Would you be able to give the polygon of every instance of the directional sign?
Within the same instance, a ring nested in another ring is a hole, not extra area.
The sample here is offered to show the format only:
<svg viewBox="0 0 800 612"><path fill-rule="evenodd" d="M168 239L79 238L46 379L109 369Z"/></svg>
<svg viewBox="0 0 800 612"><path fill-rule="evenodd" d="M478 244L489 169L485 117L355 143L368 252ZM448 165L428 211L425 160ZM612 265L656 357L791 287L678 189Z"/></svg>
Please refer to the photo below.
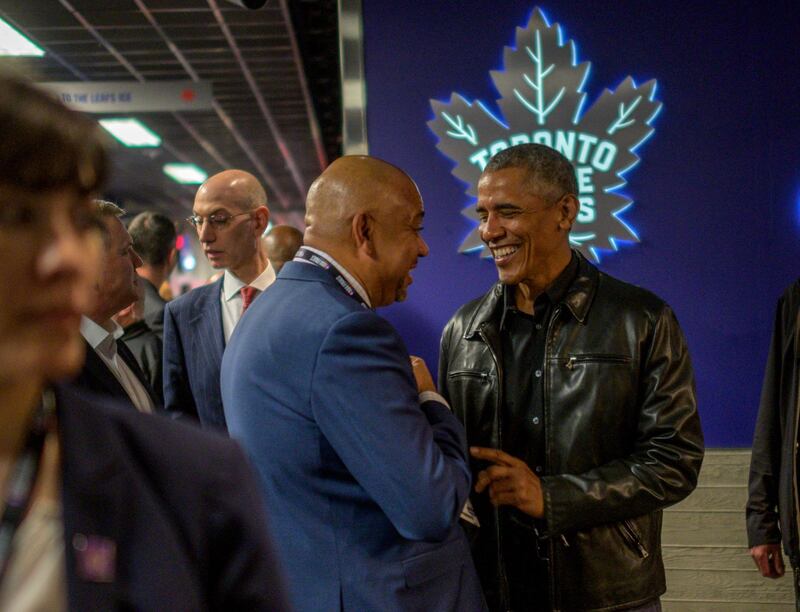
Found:
<svg viewBox="0 0 800 612"><path fill-rule="evenodd" d="M55 94L67 105L76 110L91 113L173 112L178 111L208 110L212 108L213 95L210 82L178 81L160 81L143 83L119 81L111 82L55 82L39 83L39 85Z"/></svg>

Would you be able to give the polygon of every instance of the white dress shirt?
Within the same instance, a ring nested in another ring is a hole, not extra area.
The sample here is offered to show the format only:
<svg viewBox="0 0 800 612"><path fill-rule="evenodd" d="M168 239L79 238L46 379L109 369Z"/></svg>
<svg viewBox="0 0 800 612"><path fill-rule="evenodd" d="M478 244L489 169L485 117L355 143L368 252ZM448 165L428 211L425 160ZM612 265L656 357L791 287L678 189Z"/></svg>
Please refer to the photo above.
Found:
<svg viewBox="0 0 800 612"><path fill-rule="evenodd" d="M241 317L243 305L240 290L247 285L227 269L224 274L221 296L221 311L225 344L229 341L235 327ZM248 285L254 288L262 292L275 281L276 276L272 265L268 262L267 266L261 274Z"/></svg>
<svg viewBox="0 0 800 612"><path fill-rule="evenodd" d="M83 337L96 352L118 380L130 398L137 410L144 413L152 413L155 409L149 393L127 364L117 353L117 341L124 333L123 329L112 319L109 323L109 330L86 317L81 318L80 330Z"/></svg>

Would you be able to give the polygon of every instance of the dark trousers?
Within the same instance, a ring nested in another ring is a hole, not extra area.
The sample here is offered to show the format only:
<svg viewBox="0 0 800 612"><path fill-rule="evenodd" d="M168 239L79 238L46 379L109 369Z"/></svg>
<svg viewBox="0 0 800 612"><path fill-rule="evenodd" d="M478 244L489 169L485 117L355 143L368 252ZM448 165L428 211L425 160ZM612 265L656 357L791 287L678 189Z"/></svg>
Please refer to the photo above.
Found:
<svg viewBox="0 0 800 612"><path fill-rule="evenodd" d="M800 612L800 568L793 568L793 574L795 594L795 600L796 608L797 612Z"/></svg>

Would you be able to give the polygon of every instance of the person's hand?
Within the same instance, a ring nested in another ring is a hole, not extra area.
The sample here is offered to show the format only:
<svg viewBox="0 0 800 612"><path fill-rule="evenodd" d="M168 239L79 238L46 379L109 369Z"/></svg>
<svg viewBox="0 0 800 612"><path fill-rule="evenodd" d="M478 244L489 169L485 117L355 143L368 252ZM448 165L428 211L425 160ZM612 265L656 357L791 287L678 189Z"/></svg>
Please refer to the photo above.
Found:
<svg viewBox="0 0 800 612"><path fill-rule="evenodd" d="M431 391L436 392L436 388L429 370L423 359L416 356L410 356L412 367L419 393L426 391Z"/></svg>
<svg viewBox="0 0 800 612"><path fill-rule="evenodd" d="M493 465L479 472L475 488L476 492L481 493L488 489L490 500L494 506L510 505L527 514L536 518L544 517L544 505L540 479L528 466L525 462L497 449L471 447L470 452L473 457L491 462Z"/></svg>
<svg viewBox="0 0 800 612"><path fill-rule="evenodd" d="M750 554L763 577L774 578L779 578L783 576L785 572L785 568L782 556L780 544L765 544L755 546L750 549Z"/></svg>

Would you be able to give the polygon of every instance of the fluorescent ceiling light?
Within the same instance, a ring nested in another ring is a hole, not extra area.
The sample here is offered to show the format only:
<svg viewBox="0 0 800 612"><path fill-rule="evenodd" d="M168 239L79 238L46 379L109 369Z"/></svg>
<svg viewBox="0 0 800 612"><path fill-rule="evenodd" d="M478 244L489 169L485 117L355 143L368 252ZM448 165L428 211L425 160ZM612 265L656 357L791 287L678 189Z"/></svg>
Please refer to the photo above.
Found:
<svg viewBox="0 0 800 612"><path fill-rule="evenodd" d="M45 51L29 40L5 21L0 18L0 56L29 56L40 57L45 55Z"/></svg>
<svg viewBox="0 0 800 612"><path fill-rule="evenodd" d="M161 143L161 138L151 130L138 120L130 118L116 118L112 119L103 119L99 120L100 124L119 141L127 147L158 147Z"/></svg>
<svg viewBox="0 0 800 612"><path fill-rule="evenodd" d="M171 163L163 165L163 171L175 181L182 184L200 184L204 182L208 176L206 172L194 164L180 163Z"/></svg>

